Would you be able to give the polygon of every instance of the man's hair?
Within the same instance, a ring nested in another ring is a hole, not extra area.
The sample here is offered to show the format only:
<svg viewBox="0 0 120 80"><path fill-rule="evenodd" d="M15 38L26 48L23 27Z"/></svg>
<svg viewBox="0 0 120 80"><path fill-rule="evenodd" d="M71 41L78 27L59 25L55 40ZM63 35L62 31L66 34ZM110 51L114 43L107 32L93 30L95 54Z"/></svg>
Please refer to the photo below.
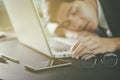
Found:
<svg viewBox="0 0 120 80"><path fill-rule="evenodd" d="M75 0L48 0L49 5L48 8L48 13L50 16L50 21L52 22L56 22L56 19L57 13L61 4L64 2L71 2Z"/></svg>

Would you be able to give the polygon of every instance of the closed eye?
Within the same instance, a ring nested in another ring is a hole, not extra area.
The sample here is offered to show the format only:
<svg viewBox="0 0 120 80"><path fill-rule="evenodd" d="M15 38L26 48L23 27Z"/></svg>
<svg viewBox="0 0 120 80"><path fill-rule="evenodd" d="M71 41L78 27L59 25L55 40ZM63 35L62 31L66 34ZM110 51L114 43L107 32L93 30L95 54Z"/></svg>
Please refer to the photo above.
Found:
<svg viewBox="0 0 120 80"><path fill-rule="evenodd" d="M71 14L73 16L77 14L78 12L78 8L73 6L71 6L68 12L67 16L69 17Z"/></svg>

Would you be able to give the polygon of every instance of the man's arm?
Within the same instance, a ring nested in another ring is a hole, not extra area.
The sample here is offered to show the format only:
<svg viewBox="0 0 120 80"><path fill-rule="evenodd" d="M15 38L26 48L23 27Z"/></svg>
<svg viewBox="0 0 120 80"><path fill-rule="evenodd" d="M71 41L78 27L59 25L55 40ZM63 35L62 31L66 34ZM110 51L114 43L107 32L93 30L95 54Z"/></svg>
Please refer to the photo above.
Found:
<svg viewBox="0 0 120 80"><path fill-rule="evenodd" d="M95 54L95 55L98 54L104 54L108 52L113 52L117 50L120 50L120 38L104 38L97 36L89 36L87 37L81 37L76 43L72 48L71 46L71 51L73 55L71 56L74 58L78 59L78 58L86 53L90 53L88 52Z"/></svg>

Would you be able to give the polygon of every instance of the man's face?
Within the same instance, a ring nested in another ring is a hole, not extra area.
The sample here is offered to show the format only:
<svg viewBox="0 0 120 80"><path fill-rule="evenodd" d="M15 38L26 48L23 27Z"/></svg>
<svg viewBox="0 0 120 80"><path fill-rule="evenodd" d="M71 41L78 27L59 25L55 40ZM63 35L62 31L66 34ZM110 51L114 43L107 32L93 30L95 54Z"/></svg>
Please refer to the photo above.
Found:
<svg viewBox="0 0 120 80"><path fill-rule="evenodd" d="M60 25L63 25L61 26L70 30L77 31L77 32L85 30L90 31L95 31L97 27L98 23L98 19L97 12L94 7L90 5L90 4L83 1L73 1L75 2L68 3L66 2L62 3L58 11L58 13L56 17L57 21Z"/></svg>

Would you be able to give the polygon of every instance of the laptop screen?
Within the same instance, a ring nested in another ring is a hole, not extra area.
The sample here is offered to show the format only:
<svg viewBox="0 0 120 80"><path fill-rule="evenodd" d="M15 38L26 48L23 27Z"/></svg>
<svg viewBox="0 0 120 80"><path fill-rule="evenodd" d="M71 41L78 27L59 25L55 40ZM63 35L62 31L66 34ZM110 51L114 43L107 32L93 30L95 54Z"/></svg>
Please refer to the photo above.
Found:
<svg viewBox="0 0 120 80"><path fill-rule="evenodd" d="M4 3L6 8L12 24L15 31L19 40L19 41L32 48L46 54L47 55L51 57L52 57L52 54L51 53L46 39L45 36L42 26L44 26L41 23L40 17L37 10L36 11L36 6L35 8L33 0L4 0ZM17 4L18 3L20 4Z"/></svg>
<svg viewBox="0 0 120 80"><path fill-rule="evenodd" d="M43 25L41 23L40 17L37 11L35 5L34 7L34 3L33 0L3 0L7 11L9 16L14 29L17 35L19 41L28 46L48 56L51 56L49 57L48 57L49 59L48 60L44 60L42 56L40 58L40 54L39 56L37 56L39 60L37 60L35 59L30 61L30 64L27 65L27 63L24 67L29 70L37 71L45 69L57 67L69 65L72 63L70 62L63 61L56 59L54 59L50 58L50 57L54 57L53 56L51 53L51 51L48 44L45 34L43 27ZM32 54L33 54L32 51L28 50L29 51L31 51L27 53ZM37 61L37 63L34 62ZM17 50L20 51L22 50ZM33 57L32 55L31 57ZM17 4L18 3L20 4Z"/></svg>

